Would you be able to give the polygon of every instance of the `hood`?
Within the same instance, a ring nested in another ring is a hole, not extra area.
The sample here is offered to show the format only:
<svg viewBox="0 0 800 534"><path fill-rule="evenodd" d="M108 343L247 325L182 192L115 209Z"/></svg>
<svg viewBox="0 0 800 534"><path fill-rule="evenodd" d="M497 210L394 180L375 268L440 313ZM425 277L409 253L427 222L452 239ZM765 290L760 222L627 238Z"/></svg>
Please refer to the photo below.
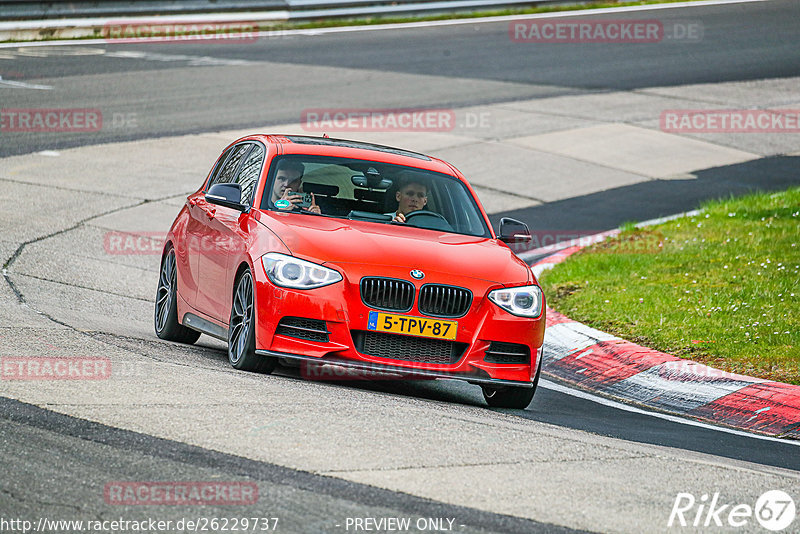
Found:
<svg viewBox="0 0 800 534"><path fill-rule="evenodd" d="M381 265L455 274L501 284L517 285L526 283L532 279L529 267L499 240L421 229L409 226L346 220L293 213L259 212L258 220L276 233L295 256L319 263Z"/></svg>

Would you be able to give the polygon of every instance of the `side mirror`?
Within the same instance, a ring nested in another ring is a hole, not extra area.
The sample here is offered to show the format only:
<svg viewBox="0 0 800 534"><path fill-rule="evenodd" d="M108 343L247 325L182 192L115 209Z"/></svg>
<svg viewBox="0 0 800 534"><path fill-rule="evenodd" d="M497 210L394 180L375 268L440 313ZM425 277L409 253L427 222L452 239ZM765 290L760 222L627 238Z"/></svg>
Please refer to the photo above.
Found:
<svg viewBox="0 0 800 534"><path fill-rule="evenodd" d="M243 212L249 212L250 208L249 206L241 202L241 185L237 183L219 183L214 185L205 193L205 198L207 202L230 208Z"/></svg>
<svg viewBox="0 0 800 534"><path fill-rule="evenodd" d="M532 238L529 227L524 223L512 218L505 217L500 220L499 226L498 239L501 241L508 244L515 243L526 243L532 240Z"/></svg>

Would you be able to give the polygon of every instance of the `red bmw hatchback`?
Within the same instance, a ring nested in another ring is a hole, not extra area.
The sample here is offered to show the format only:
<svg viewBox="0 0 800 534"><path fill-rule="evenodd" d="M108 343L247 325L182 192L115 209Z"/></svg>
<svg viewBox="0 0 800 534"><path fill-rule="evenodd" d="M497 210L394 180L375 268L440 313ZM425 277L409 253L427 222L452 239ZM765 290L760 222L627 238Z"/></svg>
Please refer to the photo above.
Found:
<svg viewBox="0 0 800 534"><path fill-rule="evenodd" d="M199 190L190 195L171 227L163 250L155 308L155 331L161 339L192 343L203 333L228 341L228 360L237 369L270 373L280 361L317 365L329 364L405 376L459 379L480 385L489 406L524 408L531 402L541 369L541 350L545 328L544 296L529 268L507 245L531 239L526 224L503 218L496 236L474 192L458 170L442 160L409 151L359 142L302 136L254 135L240 139L225 149Z"/></svg>

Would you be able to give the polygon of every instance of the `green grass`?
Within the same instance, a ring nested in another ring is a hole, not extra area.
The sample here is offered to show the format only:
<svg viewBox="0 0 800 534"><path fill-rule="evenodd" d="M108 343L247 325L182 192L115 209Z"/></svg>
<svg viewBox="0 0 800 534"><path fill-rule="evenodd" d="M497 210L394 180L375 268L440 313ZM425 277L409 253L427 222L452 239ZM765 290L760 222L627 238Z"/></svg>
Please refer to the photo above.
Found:
<svg viewBox="0 0 800 534"><path fill-rule="evenodd" d="M323 28L350 26L405 23L411 22L462 19L547 13L645 5L673 3L698 0L661 0L617 1L607 1L591 2L583 4L570 4L499 10L436 14L413 16L383 16L352 18L329 18L298 22L272 22L266 21L258 23L260 31L270 31ZM94 35L70 38L59 37L57 32L51 31L42 32L41 37L36 41L59 40L80 40L104 38L102 30L97 28ZM170 34L171 37L193 35L197 34L192 32ZM232 31L223 29L215 33L235 35ZM141 34L140 37L147 38L148 34ZM27 42L5 40L4 42ZM246 21L246 12L241 15ZM168 15L163 18L168 19Z"/></svg>
<svg viewBox="0 0 800 534"><path fill-rule="evenodd" d="M618 238L584 249L542 276L541 282L550 306L574 319L652 348L697 361L728 371L800 385L800 202L800 187L780 193L764 193L706 203L700 215L682 218L657 226L639 230L628 224Z"/></svg>

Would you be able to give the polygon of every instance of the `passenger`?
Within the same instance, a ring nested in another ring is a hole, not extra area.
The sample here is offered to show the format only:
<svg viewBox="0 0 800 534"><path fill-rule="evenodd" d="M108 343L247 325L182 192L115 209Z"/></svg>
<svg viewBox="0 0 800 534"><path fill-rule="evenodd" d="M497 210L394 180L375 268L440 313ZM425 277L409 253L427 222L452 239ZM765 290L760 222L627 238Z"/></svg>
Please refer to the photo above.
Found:
<svg viewBox="0 0 800 534"><path fill-rule="evenodd" d="M385 214L393 217L392 221L402 223L406 223L406 215L412 212L421 210L426 206L428 199L428 193L429 189L423 178L411 173L403 173L400 178L401 182L401 186L396 193L396 199L398 203L398 208L396 212Z"/></svg>
<svg viewBox="0 0 800 534"><path fill-rule="evenodd" d="M304 194L302 180L305 168L303 163L296 160L283 160L278 163L278 167L275 176L271 198L273 205L279 200L287 200L292 204L285 206L275 206L280 210L291 210L297 208L298 204L302 203ZM311 193L312 203L304 209L314 213L321 214L320 208L316 203L315 198L313 193Z"/></svg>

